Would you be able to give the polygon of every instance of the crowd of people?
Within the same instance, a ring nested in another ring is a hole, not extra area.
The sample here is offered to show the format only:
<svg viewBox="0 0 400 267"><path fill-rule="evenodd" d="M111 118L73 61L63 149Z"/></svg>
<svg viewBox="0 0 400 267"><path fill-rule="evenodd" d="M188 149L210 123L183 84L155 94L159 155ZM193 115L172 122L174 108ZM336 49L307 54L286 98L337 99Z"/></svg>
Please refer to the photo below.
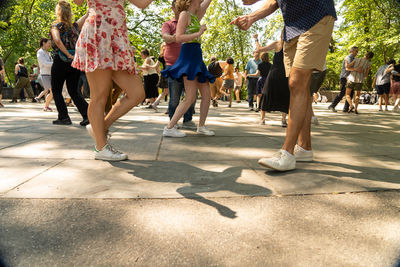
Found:
<svg viewBox="0 0 400 267"><path fill-rule="evenodd" d="M144 64L138 66L135 57L135 48L131 46L128 38L124 5L124 0L88 0L88 12L74 23L70 2L59 0L56 9L56 21L51 25L50 38L42 38L37 53L38 66L33 67L30 75L21 57L15 67L16 82L12 102L16 102L24 88L33 102L45 101L44 111L52 111L50 104L53 98L58 112L58 117L52 124L68 125L72 123L68 113L67 105L71 99L82 117L80 124L85 127L95 142L94 153L95 159L115 161L124 160L129 156L110 145L108 129L115 121L136 106L142 104L157 111L160 100L169 98L167 113L170 120L161 133L166 137L185 137L186 133L179 128L196 129L198 134L209 136L216 134L205 125L210 105L217 108L222 95L227 98L228 108L232 107L234 96L239 103L243 81L247 86L247 99L250 111L260 112L260 124L265 124L265 112L278 111L282 113L282 127L287 127L285 142L277 154L270 158L263 158L258 161L263 166L280 171L294 170L296 161L313 161L313 152L311 146L311 122L316 122L312 108L313 96L322 85L326 72L326 56L336 16L333 0L298 1L268 0L257 10L250 14L236 18L230 23L242 30L248 30L253 23L268 16L280 7L285 23L280 39L262 47L259 42L258 35L254 35L256 46L253 56L247 63L243 73L236 67L232 57L219 61L213 56L207 67L204 62L201 46L201 37L208 27L200 22L212 0L173 0L171 7L174 17L162 25L161 30L163 41L158 59L151 56L147 48L139 52ZM358 114L360 94L365 79L371 68L372 52L367 52L364 57L357 57L358 47L352 47L348 56L344 59L341 74L341 92L328 108L335 113L335 108L342 98L346 97L345 112ZM373 84L379 95L379 109L385 101L385 110L388 110L389 93L393 93L394 111L399 110L400 92L400 64L392 60L377 70ZM201 96L199 121L197 126L193 119L198 92ZM146 8L153 0L129 0L139 8ZM4 82L4 67L0 59L0 77ZM84 96L90 88L90 101L88 105ZM78 6L86 0L73 0ZM268 55L272 50L274 54L271 63ZM183 122L180 127L177 123L183 117ZM302 14L303 19L299 20L297 14ZM251 5L254 0L245 2Z"/></svg>

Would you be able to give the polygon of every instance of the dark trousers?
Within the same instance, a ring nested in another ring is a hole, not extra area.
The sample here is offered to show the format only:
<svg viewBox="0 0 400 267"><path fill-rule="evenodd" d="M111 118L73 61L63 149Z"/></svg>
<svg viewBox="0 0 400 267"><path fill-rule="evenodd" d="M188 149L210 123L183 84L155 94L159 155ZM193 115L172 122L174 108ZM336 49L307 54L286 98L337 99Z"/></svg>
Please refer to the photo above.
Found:
<svg viewBox="0 0 400 267"><path fill-rule="evenodd" d="M33 90L35 96L38 96L39 95L42 90L43 92L43 87L38 83L35 81L31 81L31 86Z"/></svg>
<svg viewBox="0 0 400 267"><path fill-rule="evenodd" d="M345 95L346 91L346 87L347 79L345 78L341 78L340 82L341 84L341 90L339 94L336 97L330 106L334 108L337 106L337 105L342 99ZM349 105L347 101L346 100L344 106L343 111L347 112L349 108ZM354 93L353 89L351 93L351 98L353 98Z"/></svg>
<svg viewBox="0 0 400 267"><path fill-rule="evenodd" d="M81 93L78 93L78 83L80 75L80 71L72 67L71 66L71 62L65 62L60 59L58 55L56 55L52 66L51 73L51 84L52 88L53 96L58 112L58 119L65 119L69 118L67 107L62 94L63 85L65 81L67 86L68 92L81 115L82 115L83 119L87 119L87 112L88 106L87 102L83 98Z"/></svg>
<svg viewBox="0 0 400 267"><path fill-rule="evenodd" d="M85 72L81 72L80 74L80 78L78 82L78 91L82 93L83 97L90 97L90 90L89 86ZM81 92L82 87L83 85L83 92Z"/></svg>
<svg viewBox="0 0 400 267"><path fill-rule="evenodd" d="M14 88L13 100L14 100L18 99L16 98L20 95L21 91L24 97L20 99L25 99L25 97L23 93L23 89L26 89L29 97L33 99L34 97L34 95L29 78L25 77L19 77L16 84Z"/></svg>
<svg viewBox="0 0 400 267"><path fill-rule="evenodd" d="M249 107L252 108L253 106L253 97L256 93L257 88L257 84L258 78L249 78L251 77L247 78L247 83L248 99Z"/></svg>

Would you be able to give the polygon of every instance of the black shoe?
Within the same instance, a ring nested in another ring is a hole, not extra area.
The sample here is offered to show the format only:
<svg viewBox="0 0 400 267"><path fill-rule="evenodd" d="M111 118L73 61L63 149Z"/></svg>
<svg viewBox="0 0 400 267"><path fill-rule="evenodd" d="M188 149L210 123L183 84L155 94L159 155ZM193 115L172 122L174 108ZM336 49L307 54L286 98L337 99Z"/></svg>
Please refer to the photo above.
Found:
<svg viewBox="0 0 400 267"><path fill-rule="evenodd" d="M333 112L337 112L335 108L332 106L330 106L327 108Z"/></svg>
<svg viewBox="0 0 400 267"><path fill-rule="evenodd" d="M258 108L257 108L253 111L258 112L261 110Z"/></svg>
<svg viewBox="0 0 400 267"><path fill-rule="evenodd" d="M26 99L21 99L21 102L26 102Z"/></svg>
<svg viewBox="0 0 400 267"><path fill-rule="evenodd" d="M65 119L58 119L53 121L52 123L56 125L71 125L72 123L70 119L71 118L67 118Z"/></svg>
<svg viewBox="0 0 400 267"><path fill-rule="evenodd" d="M168 115L169 114L168 109L164 114Z"/></svg>
<svg viewBox="0 0 400 267"><path fill-rule="evenodd" d="M32 103L37 103L38 102L34 97L32 100Z"/></svg>
<svg viewBox="0 0 400 267"><path fill-rule="evenodd" d="M249 111L254 111L254 108L252 107L250 107Z"/></svg>
<svg viewBox="0 0 400 267"><path fill-rule="evenodd" d="M90 123L88 119L86 118L87 119L83 119L80 123L81 126L85 126L89 124Z"/></svg>
<svg viewBox="0 0 400 267"><path fill-rule="evenodd" d="M18 100L14 99L9 102L10 103L17 103L17 101Z"/></svg>

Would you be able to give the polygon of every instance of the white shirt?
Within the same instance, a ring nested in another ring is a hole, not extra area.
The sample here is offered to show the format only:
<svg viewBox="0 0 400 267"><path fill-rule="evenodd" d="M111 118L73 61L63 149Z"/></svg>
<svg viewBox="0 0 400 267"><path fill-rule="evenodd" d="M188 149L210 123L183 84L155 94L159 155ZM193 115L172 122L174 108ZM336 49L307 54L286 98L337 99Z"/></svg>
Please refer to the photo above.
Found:
<svg viewBox="0 0 400 267"><path fill-rule="evenodd" d="M242 85L242 73L239 72L237 75L237 72L234 72L234 76L235 86L241 87Z"/></svg>
<svg viewBox="0 0 400 267"><path fill-rule="evenodd" d="M364 78L365 72L371 65L370 61L365 58L357 58L354 60L355 62L352 68L357 68L361 67L363 71L362 73L357 72L355 71L351 71L350 74L347 79L352 82L355 83L362 83L364 82Z"/></svg>
<svg viewBox="0 0 400 267"><path fill-rule="evenodd" d="M142 72L143 76L151 75L157 73L157 72L155 68L150 68L150 67L146 69L142 69ZM151 57L147 57L145 60L145 61L142 66L145 67L143 66L153 65L155 64L153 60L152 61ZM148 64L145 62L149 59L150 60L150 64Z"/></svg>
<svg viewBox="0 0 400 267"><path fill-rule="evenodd" d="M41 48L40 48L37 53L37 57L41 75L51 75L51 69L53 62L52 58L49 53L50 52L47 52Z"/></svg>

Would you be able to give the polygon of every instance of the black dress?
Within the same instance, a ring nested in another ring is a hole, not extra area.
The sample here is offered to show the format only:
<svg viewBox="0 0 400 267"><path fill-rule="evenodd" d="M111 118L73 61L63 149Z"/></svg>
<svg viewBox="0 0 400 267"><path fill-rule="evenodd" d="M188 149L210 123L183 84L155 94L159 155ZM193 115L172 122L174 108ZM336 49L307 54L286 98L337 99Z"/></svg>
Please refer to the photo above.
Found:
<svg viewBox="0 0 400 267"><path fill-rule="evenodd" d="M273 59L273 64L270 70L265 83L263 89L260 106L262 110L267 112L274 111L278 111L288 113L289 108L290 96L289 88L288 83L288 79L285 74L285 71L283 59L283 49L280 51L275 53Z"/></svg>

